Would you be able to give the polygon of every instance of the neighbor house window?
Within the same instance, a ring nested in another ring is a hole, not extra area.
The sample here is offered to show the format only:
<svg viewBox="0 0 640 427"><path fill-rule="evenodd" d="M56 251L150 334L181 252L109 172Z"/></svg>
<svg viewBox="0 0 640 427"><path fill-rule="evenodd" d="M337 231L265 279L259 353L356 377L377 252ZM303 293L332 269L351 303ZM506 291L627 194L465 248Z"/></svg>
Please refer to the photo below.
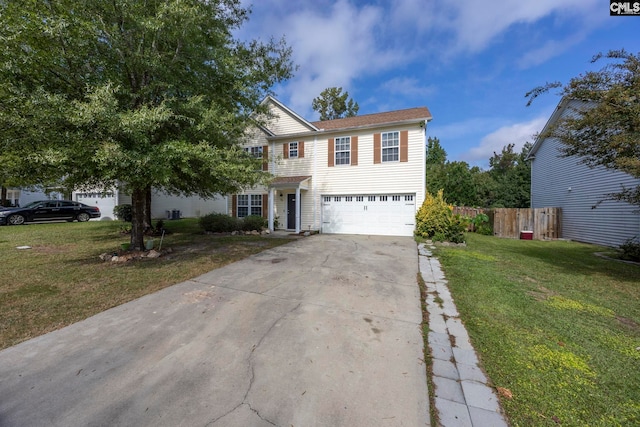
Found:
<svg viewBox="0 0 640 427"><path fill-rule="evenodd" d="M262 216L262 195L252 195L237 195L237 217L241 218L250 215L255 215Z"/></svg>
<svg viewBox="0 0 640 427"><path fill-rule="evenodd" d="M389 132L387 133L382 133L381 136L382 162L390 162L399 160L399 132Z"/></svg>
<svg viewBox="0 0 640 427"><path fill-rule="evenodd" d="M288 144L289 146L289 150L288 154L289 158L297 158L298 156L298 142L292 142Z"/></svg>
<svg viewBox="0 0 640 427"><path fill-rule="evenodd" d="M350 137L340 137L335 139L335 165L350 165Z"/></svg>

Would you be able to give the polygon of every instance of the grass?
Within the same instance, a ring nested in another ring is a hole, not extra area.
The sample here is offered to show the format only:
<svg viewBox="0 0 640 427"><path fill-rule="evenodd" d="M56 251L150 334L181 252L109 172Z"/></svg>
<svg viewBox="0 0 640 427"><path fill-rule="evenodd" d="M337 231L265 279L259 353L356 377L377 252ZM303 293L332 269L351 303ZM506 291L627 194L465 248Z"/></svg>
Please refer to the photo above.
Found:
<svg viewBox="0 0 640 427"><path fill-rule="evenodd" d="M505 388L512 392L513 398L502 397L501 402L512 426L617 426L640 425L640 266L603 258L593 254L607 249L591 245L560 241L547 242L514 240L469 234L467 248L441 247L435 252L443 267L454 299L485 369L495 386Z"/></svg>
<svg viewBox="0 0 640 427"><path fill-rule="evenodd" d="M99 259L99 254L118 252L122 243L128 242L130 236L119 233L123 222L101 221L82 223L56 223L6 227L0 227L0 257L3 272L0 282L0 349L73 323L105 310L199 275L266 249L286 243L288 239L254 236L215 236L202 233L196 220L165 221L165 227L172 233L165 235L162 247L173 249L172 253L160 258L118 263L104 262ZM17 246L30 246L31 249L18 250Z"/></svg>

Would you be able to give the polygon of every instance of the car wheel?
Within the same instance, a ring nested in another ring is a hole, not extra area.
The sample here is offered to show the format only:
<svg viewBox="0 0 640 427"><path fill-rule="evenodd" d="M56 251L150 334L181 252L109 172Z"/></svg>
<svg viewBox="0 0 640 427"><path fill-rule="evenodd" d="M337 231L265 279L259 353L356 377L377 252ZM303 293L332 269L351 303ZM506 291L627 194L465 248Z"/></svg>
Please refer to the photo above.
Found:
<svg viewBox="0 0 640 427"><path fill-rule="evenodd" d="M86 213L82 212L77 215L77 220L80 222L84 222L89 221L90 217L90 215Z"/></svg>
<svg viewBox="0 0 640 427"><path fill-rule="evenodd" d="M20 225L24 224L26 218L22 215L16 214L9 217L8 216L7 223L10 225Z"/></svg>

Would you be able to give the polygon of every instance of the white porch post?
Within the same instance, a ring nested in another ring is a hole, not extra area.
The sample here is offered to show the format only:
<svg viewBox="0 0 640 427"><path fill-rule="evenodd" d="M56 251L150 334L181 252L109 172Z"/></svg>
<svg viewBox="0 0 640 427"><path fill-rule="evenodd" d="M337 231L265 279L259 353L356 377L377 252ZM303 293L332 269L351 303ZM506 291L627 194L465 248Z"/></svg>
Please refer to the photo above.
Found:
<svg viewBox="0 0 640 427"><path fill-rule="evenodd" d="M301 229L301 203L300 192L300 188L299 184L296 188L295 197L296 220L296 233L300 233Z"/></svg>
<svg viewBox="0 0 640 427"><path fill-rule="evenodd" d="M274 188L270 187L272 188L269 188L268 199L268 229L273 232L274 230L274 196L275 198L274 192Z"/></svg>

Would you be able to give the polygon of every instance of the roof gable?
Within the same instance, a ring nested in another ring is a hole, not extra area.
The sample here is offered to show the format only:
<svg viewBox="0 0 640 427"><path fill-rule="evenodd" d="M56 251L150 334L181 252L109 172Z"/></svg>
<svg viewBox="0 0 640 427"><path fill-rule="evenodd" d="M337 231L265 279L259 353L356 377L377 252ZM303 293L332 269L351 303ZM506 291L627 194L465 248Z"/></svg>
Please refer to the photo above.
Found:
<svg viewBox="0 0 640 427"><path fill-rule="evenodd" d="M277 135L283 133L289 133L295 129L295 132L314 131L318 130L315 126L305 119L300 116L275 98L271 96L267 96L262 102L262 105L266 105L269 107L270 113L274 116L267 125L268 131L273 135Z"/></svg>
<svg viewBox="0 0 640 427"><path fill-rule="evenodd" d="M540 146L549 138L548 134L552 128L560 120L568 115L572 115L579 114L580 111L585 111L588 109L593 108L594 104L586 101L582 101L574 98L569 98L565 96L561 99L556 108L541 131L537 136L533 146L532 147L525 160L529 160L535 157L535 153L539 150Z"/></svg>

